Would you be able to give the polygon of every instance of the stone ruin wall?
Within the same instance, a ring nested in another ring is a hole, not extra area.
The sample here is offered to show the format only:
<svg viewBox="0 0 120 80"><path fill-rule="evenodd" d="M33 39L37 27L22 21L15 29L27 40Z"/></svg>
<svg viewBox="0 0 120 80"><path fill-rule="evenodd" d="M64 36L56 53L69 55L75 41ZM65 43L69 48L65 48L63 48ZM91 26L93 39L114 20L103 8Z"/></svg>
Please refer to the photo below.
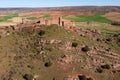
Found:
<svg viewBox="0 0 120 80"><path fill-rule="evenodd" d="M41 18L40 20L40 24L43 25L50 25L54 24L65 27L66 29L66 27L70 27L75 26L75 22L67 20L62 19L62 17L52 17L52 19L48 20L49 19Z"/></svg>
<svg viewBox="0 0 120 80"><path fill-rule="evenodd" d="M97 30L88 29L78 28L76 27L75 22L68 20L63 19L63 18L58 16L54 16L54 17L51 18L53 19L39 18L41 19L37 21L35 20L31 20L23 19L22 18L21 23L18 24L11 27L15 30L19 30L21 28L25 27L29 27L33 28L31 27L36 28L40 28L41 25L50 25L54 24L62 27L65 29L76 32L76 33L80 35L83 35L88 34L86 35L91 34L100 34L101 32Z"/></svg>

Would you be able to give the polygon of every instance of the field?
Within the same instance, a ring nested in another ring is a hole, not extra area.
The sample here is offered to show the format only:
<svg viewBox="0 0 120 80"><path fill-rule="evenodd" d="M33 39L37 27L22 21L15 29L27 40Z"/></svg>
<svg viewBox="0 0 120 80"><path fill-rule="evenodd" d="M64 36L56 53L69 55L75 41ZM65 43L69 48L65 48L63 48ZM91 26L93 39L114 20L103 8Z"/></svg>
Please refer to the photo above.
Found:
<svg viewBox="0 0 120 80"><path fill-rule="evenodd" d="M6 15L8 16L3 16L0 18L0 22L9 22L10 20L8 19L11 19L15 17L19 17L18 13L13 13L15 14Z"/></svg>
<svg viewBox="0 0 120 80"><path fill-rule="evenodd" d="M93 22L91 21L98 22L107 23L111 23L111 20L110 20L106 18L101 15L95 15L91 16L83 16L69 17L65 17L65 19L66 19L77 22Z"/></svg>
<svg viewBox="0 0 120 80"><path fill-rule="evenodd" d="M25 19L32 20L37 20L39 18L33 17L28 17Z"/></svg>
<svg viewBox="0 0 120 80"><path fill-rule="evenodd" d="M34 16L31 16L29 17L30 16L26 17L26 19L31 20L39 20L41 18L51 19L51 16L48 14L43 14L45 15L40 15L38 18Z"/></svg>

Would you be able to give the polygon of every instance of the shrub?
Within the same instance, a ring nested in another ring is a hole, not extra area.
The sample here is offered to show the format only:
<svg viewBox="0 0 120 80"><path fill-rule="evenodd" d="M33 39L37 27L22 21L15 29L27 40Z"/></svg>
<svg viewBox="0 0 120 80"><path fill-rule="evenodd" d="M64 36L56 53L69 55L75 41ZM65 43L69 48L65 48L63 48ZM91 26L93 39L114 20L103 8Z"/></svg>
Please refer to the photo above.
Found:
<svg viewBox="0 0 120 80"><path fill-rule="evenodd" d="M74 42L72 43L72 47L77 47L78 45L78 43Z"/></svg>
<svg viewBox="0 0 120 80"><path fill-rule="evenodd" d="M120 26L120 22L114 21L110 23L112 24L110 25L113 25Z"/></svg>
<svg viewBox="0 0 120 80"><path fill-rule="evenodd" d="M91 78L87 78L87 80L94 80Z"/></svg>
<svg viewBox="0 0 120 80"><path fill-rule="evenodd" d="M86 76L82 75L78 76L79 80L87 80Z"/></svg>
<svg viewBox="0 0 120 80"><path fill-rule="evenodd" d="M117 42L120 42L120 38L119 39L118 37Z"/></svg>
<svg viewBox="0 0 120 80"><path fill-rule="evenodd" d="M88 46L86 46L81 49L83 52L88 52L90 50Z"/></svg>
<svg viewBox="0 0 120 80"><path fill-rule="evenodd" d="M110 65L106 64L105 65L101 65L101 68L106 69L110 69Z"/></svg>
<svg viewBox="0 0 120 80"><path fill-rule="evenodd" d="M43 65L46 67L49 67L53 64L50 62L51 61L47 62Z"/></svg>
<svg viewBox="0 0 120 80"><path fill-rule="evenodd" d="M98 41L101 41L101 39L99 38L95 39Z"/></svg>
<svg viewBox="0 0 120 80"><path fill-rule="evenodd" d="M33 80L34 79L33 75L29 74L26 74L22 77L26 80Z"/></svg>
<svg viewBox="0 0 120 80"><path fill-rule="evenodd" d="M109 41L113 41L109 38L107 38L106 41L111 42Z"/></svg>
<svg viewBox="0 0 120 80"><path fill-rule="evenodd" d="M40 32L38 34L41 36L45 34L45 31L44 30L40 30Z"/></svg>
<svg viewBox="0 0 120 80"><path fill-rule="evenodd" d="M102 73L103 71L103 69L99 68L98 68L95 70L99 73Z"/></svg>

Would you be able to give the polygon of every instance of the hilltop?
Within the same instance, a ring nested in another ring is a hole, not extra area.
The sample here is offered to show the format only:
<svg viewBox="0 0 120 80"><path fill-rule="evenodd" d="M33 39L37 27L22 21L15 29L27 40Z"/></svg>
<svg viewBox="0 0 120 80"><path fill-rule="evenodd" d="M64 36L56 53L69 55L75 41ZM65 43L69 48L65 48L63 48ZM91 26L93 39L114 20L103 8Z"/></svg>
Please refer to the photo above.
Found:
<svg viewBox="0 0 120 80"><path fill-rule="evenodd" d="M47 8L4 8L0 10L1 14L0 15L0 80L116 80L120 79L120 17L119 19L120 11L120 6L106 6L102 7L94 6L81 7L77 6L78 7L69 7Z"/></svg>

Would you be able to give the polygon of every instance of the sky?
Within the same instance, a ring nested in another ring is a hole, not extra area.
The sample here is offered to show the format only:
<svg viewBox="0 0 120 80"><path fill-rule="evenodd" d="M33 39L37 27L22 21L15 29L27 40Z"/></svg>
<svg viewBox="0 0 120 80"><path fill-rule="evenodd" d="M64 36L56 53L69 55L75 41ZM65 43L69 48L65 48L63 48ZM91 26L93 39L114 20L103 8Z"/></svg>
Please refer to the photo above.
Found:
<svg viewBox="0 0 120 80"><path fill-rule="evenodd" d="M0 7L6 8L7 7L54 7L69 6L88 6L86 5L90 6L93 5L93 6L97 5L95 6L106 6L107 4L107 6L111 5L116 6L120 6L120 0L0 0Z"/></svg>

